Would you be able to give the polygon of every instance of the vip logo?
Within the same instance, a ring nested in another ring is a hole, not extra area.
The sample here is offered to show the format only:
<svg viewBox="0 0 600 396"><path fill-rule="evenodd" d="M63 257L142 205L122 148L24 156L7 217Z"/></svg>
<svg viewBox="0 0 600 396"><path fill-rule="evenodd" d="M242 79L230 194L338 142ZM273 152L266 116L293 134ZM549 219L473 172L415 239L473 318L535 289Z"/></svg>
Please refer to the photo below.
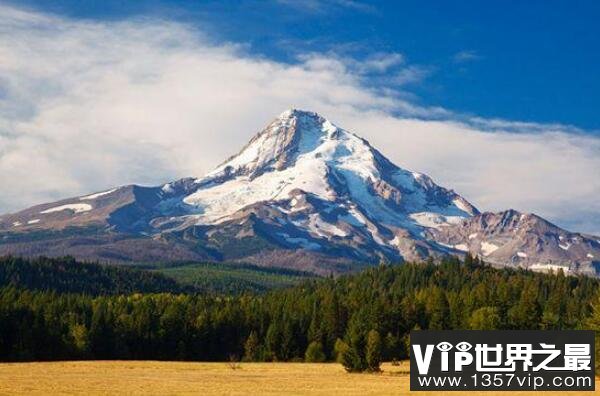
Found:
<svg viewBox="0 0 600 396"><path fill-rule="evenodd" d="M542 389L547 390L594 390L594 333L590 331L516 331L417 331L411 333L411 390L481 390L485 389L522 390Z"/></svg>
<svg viewBox="0 0 600 396"><path fill-rule="evenodd" d="M413 345L413 351L420 375L424 375L428 373L430 364L433 356L434 349L437 349L441 355L441 371L445 372L449 372L449 352L455 347L450 343L445 341L435 345L426 345L424 353L421 345ZM454 371L462 371L462 366L469 365L473 362L473 355L469 351L473 348L470 343L463 341L456 345L456 350L454 353Z"/></svg>
<svg viewBox="0 0 600 396"><path fill-rule="evenodd" d="M474 348L472 344L465 341L459 342L456 346L444 340L436 345L429 344L424 346L417 344L412 347L419 374L424 375L428 374L435 349L440 353L440 371L449 372L450 359L453 363L452 372L462 372L464 367L470 365L475 362L477 372L516 372L519 362L521 369L526 372L531 369L534 373L541 370L548 371L570 371L591 370L591 349L589 344L565 344L564 350L558 349L553 344L539 343L539 347L534 348L534 344L495 344L491 345L485 344L476 344ZM542 360L535 364L533 359L537 356L543 356ZM555 362L563 355L563 361L557 366Z"/></svg>

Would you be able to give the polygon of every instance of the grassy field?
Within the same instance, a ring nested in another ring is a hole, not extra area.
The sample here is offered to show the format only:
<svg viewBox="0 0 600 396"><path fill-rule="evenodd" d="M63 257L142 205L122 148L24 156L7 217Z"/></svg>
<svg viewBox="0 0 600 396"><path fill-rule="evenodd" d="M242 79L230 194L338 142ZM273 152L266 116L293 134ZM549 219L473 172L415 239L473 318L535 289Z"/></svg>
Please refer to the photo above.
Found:
<svg viewBox="0 0 600 396"><path fill-rule="evenodd" d="M86 362L12 363L0 364L0 394L57 395L64 394L107 395L124 394L176 395L187 394L220 395L401 395L409 393L408 361L400 366L383 365L383 374L347 374L339 364L269 363L242 363L239 368L233 369L227 363L197 363L142 361L93 361ZM541 392L499 392L498 394L514 396L528 394L537 395ZM566 392L572 395L590 395L594 392ZM459 395L463 392L439 392L434 394ZM597 378L596 387L600 390L600 382ZM494 395L491 391L482 395ZM469 396L478 393L469 391Z"/></svg>

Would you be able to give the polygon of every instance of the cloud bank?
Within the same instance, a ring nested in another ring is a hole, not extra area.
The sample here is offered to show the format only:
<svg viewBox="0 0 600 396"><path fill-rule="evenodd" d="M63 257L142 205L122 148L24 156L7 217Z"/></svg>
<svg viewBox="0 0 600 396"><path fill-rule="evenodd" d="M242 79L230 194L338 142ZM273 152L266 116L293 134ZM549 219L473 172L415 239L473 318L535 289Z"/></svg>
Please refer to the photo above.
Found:
<svg viewBox="0 0 600 396"><path fill-rule="evenodd" d="M568 127L455 116L445 109L421 107L409 94L369 83L364 77L367 72L384 72L393 66L397 77L417 84L420 77L414 65L406 65L401 54L374 54L364 62L326 54L304 54L292 65L255 56L243 45L214 42L200 30L179 23L150 19L104 22L77 21L8 7L0 8L0 213L17 210L37 203L88 193L127 183L157 184L186 176L201 176L243 146L248 139L285 108L295 107L317 111L339 125L366 138L399 166L429 174L439 183L455 189L482 210L518 209L538 214L572 230L600 234L600 139Z"/></svg>

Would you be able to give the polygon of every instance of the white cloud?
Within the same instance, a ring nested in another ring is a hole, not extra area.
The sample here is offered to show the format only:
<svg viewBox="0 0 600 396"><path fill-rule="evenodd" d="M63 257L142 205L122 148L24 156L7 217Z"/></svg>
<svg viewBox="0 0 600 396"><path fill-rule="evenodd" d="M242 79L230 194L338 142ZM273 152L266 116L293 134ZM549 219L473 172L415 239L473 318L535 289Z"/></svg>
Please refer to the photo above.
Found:
<svg viewBox="0 0 600 396"><path fill-rule="evenodd" d="M393 79L394 84L403 85L412 84L420 82L426 78L431 72L429 69L421 66L412 65L400 70Z"/></svg>
<svg viewBox="0 0 600 396"><path fill-rule="evenodd" d="M599 233L600 215L600 140L561 126L515 123L503 120L425 121L414 117L452 117L445 109L421 107L394 92L368 86L359 70L340 59L324 54L306 54L295 64L285 64L250 55L242 46L212 43L202 32L174 22L141 19L117 22L84 22L0 7L0 186L0 213L46 201L103 190L125 183L159 184L182 176L200 176L237 150L258 130L285 108L294 107L316 110L340 125L367 138L400 166L428 173L444 186L452 187L482 209L498 210L510 207L534 212L574 229ZM402 55L382 54L369 58L368 70L376 71L404 65Z"/></svg>
<svg viewBox="0 0 600 396"><path fill-rule="evenodd" d="M366 72L384 72L395 66L400 65L404 63L404 57L402 54L391 52L393 53L384 53L380 52L371 55L366 59L360 63L362 70Z"/></svg>
<svg viewBox="0 0 600 396"><path fill-rule="evenodd" d="M595 198L600 192L600 178L596 176L600 170L600 139L578 134L572 134L550 130L542 133L483 132L463 123L443 121L427 121L411 119L400 119L380 114L372 113L346 122L358 130L369 130L369 140L396 164L427 173L446 186L455 189L482 210L497 211L512 208L527 212L533 212L570 229L600 234L600 200Z"/></svg>
<svg viewBox="0 0 600 396"><path fill-rule="evenodd" d="M323 13L338 8L345 8L354 11L368 13L377 13L377 9L373 6L365 2L350 0L305 0L301 1L293 0L276 0L279 4L291 7L301 12Z"/></svg>
<svg viewBox="0 0 600 396"><path fill-rule="evenodd" d="M456 63L464 63L479 60L482 58L476 51L470 50L464 50L456 53L453 57L453 61Z"/></svg>

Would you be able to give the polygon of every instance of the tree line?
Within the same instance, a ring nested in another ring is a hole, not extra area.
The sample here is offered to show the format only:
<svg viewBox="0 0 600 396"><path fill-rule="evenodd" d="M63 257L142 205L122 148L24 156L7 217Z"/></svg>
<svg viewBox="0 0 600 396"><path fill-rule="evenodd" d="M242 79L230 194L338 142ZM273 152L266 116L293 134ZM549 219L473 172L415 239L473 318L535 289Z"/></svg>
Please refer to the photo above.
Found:
<svg viewBox="0 0 600 396"><path fill-rule="evenodd" d="M262 294L223 295L158 293L109 295L94 296L81 294L26 290L8 286L0 289L0 360L115 359L141 359L222 361L231 359L253 361L340 361L351 371L377 370L381 360L405 359L408 355L408 336L412 329L567 329L590 328L600 330L600 301L597 296L599 281L593 278L542 274L521 270L492 268L467 255L463 262L450 257L439 263L384 265L351 275L307 281L298 286Z"/></svg>

